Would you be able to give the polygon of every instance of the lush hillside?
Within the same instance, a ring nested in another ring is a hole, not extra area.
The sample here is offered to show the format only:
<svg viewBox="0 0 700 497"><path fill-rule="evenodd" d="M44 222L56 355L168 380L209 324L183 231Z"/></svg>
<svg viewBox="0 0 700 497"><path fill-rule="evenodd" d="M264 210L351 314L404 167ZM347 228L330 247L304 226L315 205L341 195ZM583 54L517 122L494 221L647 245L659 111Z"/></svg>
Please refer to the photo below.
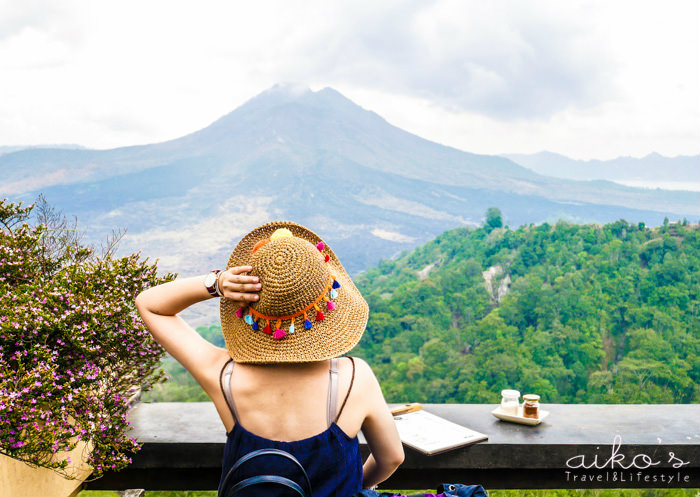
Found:
<svg viewBox="0 0 700 497"><path fill-rule="evenodd" d="M358 276L356 281L372 308L366 334L352 354L364 357L374 367L389 402L499 402L501 389L508 387L540 394L544 402L585 403L687 403L700 401L700 225L669 224L652 230L622 221L604 225L576 225L561 221L554 225L523 226L515 230L500 227L500 214L494 210L487 217L487 226L476 229L457 229L446 232L427 244ZM205 394L179 364L171 361L164 366L174 380L145 395L144 400L206 400ZM223 346L219 327L198 327L204 337Z"/></svg>
<svg viewBox="0 0 700 497"><path fill-rule="evenodd" d="M498 227L500 219L492 215L490 227L450 230L418 249L395 260L386 260L356 279L372 309L366 334L355 352L373 364L389 401L458 402L497 402L504 387L540 394L545 402L584 403L684 403L700 401L700 226L667 224L652 230L622 220L604 225L579 225L562 222L510 229ZM493 275L488 289L484 276Z"/></svg>

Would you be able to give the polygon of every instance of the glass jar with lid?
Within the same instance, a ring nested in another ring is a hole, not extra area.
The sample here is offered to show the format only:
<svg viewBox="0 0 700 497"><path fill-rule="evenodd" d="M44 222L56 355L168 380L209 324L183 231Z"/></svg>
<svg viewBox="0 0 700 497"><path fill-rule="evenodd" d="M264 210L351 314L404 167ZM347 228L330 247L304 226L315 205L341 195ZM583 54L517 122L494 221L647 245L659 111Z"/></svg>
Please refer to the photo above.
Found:
<svg viewBox="0 0 700 497"><path fill-rule="evenodd" d="M506 389L501 392L502 396L501 407L501 411L505 413L514 415L518 415L519 402L520 392L516 390Z"/></svg>
<svg viewBox="0 0 700 497"><path fill-rule="evenodd" d="M540 396L535 394L527 394L523 396L523 417L530 418L539 419L539 404Z"/></svg>

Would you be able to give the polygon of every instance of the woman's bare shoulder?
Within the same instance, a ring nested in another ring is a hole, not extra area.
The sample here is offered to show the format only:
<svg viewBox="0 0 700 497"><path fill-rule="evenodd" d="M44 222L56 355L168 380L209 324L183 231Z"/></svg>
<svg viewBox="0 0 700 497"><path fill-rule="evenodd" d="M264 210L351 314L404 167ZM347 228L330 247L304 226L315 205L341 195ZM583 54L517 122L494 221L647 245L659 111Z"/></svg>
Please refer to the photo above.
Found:
<svg viewBox="0 0 700 497"><path fill-rule="evenodd" d="M355 369L355 373L356 381L364 381L375 378L374 372L372 370L371 366L363 359L358 357L352 356L351 358L354 363ZM350 359L350 357L347 358Z"/></svg>
<svg viewBox="0 0 700 497"><path fill-rule="evenodd" d="M375 403L380 400L383 401L383 397L379 383L370 365L364 360L357 357L352 357L355 367L355 377L352 389L352 393L358 394L356 395L362 398L365 404L369 402Z"/></svg>

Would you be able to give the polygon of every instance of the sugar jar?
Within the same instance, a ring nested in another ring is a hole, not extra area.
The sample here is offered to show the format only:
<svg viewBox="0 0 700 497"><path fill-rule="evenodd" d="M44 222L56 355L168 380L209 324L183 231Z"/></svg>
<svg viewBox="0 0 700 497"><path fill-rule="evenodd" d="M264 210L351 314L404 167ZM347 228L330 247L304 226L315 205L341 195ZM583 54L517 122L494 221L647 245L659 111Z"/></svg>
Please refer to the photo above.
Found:
<svg viewBox="0 0 700 497"><path fill-rule="evenodd" d="M501 407L501 411L505 413L514 415L518 415L519 402L520 392L516 390L506 389L501 392L502 396Z"/></svg>

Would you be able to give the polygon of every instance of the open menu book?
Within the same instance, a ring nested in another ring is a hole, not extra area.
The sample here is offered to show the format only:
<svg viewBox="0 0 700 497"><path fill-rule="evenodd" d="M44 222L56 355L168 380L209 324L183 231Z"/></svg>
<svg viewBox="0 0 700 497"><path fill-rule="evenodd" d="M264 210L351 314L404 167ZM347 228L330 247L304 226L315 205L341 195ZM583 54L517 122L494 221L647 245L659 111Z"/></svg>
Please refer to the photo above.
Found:
<svg viewBox="0 0 700 497"><path fill-rule="evenodd" d="M410 404L404 407L392 410L401 441L408 446L426 454L431 455L483 441L488 440L488 436L452 422L422 410L421 404Z"/></svg>

